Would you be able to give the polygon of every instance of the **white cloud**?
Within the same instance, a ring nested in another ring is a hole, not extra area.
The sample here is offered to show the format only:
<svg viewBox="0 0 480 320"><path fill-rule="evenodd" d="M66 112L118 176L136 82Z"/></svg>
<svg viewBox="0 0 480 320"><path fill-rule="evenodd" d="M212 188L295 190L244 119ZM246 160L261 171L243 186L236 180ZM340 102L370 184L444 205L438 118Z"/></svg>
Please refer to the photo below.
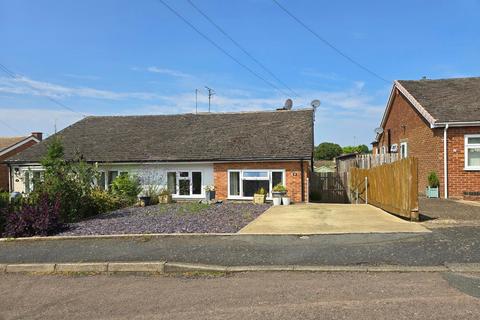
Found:
<svg viewBox="0 0 480 320"><path fill-rule="evenodd" d="M14 79L12 78L0 77L0 92L13 94L24 95L47 96L55 98L76 97L113 100L132 99L132 98L146 100L157 98L156 94L144 92L118 92L106 90L101 90L88 87L68 87L48 82L38 81L23 76L19 76Z"/></svg>
<svg viewBox="0 0 480 320"><path fill-rule="evenodd" d="M155 73L163 74L175 77L180 77L184 78L188 77L192 77L192 76L186 73L184 73L180 71L172 69L155 67L156 66L151 66L146 69L146 70L150 72Z"/></svg>
<svg viewBox="0 0 480 320"><path fill-rule="evenodd" d="M155 66L151 66L149 67L144 68L138 67L132 67L131 70L136 71L145 71L153 73L161 74L166 75L173 77L184 78L193 78L194 76L190 74L177 70L168 68L164 68Z"/></svg>

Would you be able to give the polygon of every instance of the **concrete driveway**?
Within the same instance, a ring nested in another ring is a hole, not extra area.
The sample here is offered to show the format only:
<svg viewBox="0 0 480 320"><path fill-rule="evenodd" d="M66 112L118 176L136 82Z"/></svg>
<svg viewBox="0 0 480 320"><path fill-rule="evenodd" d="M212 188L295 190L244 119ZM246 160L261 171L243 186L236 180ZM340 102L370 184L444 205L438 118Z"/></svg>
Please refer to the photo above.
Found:
<svg viewBox="0 0 480 320"><path fill-rule="evenodd" d="M332 234L355 233L387 233L410 232L431 232L418 223L405 221L371 205L359 204L311 204L298 204L287 206L273 206L256 219L239 231L242 234Z"/></svg>

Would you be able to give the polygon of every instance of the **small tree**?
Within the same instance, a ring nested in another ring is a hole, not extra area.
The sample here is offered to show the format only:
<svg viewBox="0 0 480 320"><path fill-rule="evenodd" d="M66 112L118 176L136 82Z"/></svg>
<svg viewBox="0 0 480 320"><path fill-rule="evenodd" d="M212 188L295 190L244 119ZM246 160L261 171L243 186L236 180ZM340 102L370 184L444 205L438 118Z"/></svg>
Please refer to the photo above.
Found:
<svg viewBox="0 0 480 320"><path fill-rule="evenodd" d="M77 221L89 216L97 214L97 210L94 207L91 195L94 181L97 175L96 167L88 164L79 157L72 161L66 161L64 157L64 150L61 141L57 138L53 138L48 145L47 153L41 161L44 171L43 179L34 182L34 190L29 196L30 201L34 203L40 201L41 197L45 195L49 196L51 201L58 196L59 208L59 213L61 222L68 222Z"/></svg>
<svg viewBox="0 0 480 320"><path fill-rule="evenodd" d="M323 142L316 147L314 151L314 158L317 160L331 160L336 157L342 154L342 149L338 144L327 142Z"/></svg>
<svg viewBox="0 0 480 320"><path fill-rule="evenodd" d="M127 200L131 204L135 203L138 195L142 192L142 188L137 177L124 173L118 175L112 183L111 190L114 195L118 196Z"/></svg>

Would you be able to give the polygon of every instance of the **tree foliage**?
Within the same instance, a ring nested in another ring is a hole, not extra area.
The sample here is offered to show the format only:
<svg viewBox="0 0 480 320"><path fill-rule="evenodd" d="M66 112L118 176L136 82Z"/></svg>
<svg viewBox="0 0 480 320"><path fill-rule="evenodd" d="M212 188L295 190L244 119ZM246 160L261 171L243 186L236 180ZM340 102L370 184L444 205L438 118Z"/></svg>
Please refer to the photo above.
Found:
<svg viewBox="0 0 480 320"><path fill-rule="evenodd" d="M371 152L370 151L367 145L361 144L363 145L353 146L346 146L342 148L342 152L345 154L350 153L359 153L363 154Z"/></svg>
<svg viewBox="0 0 480 320"><path fill-rule="evenodd" d="M342 148L337 144L329 142L323 142L316 147L314 151L314 156L315 160L331 160L336 157L342 154Z"/></svg>

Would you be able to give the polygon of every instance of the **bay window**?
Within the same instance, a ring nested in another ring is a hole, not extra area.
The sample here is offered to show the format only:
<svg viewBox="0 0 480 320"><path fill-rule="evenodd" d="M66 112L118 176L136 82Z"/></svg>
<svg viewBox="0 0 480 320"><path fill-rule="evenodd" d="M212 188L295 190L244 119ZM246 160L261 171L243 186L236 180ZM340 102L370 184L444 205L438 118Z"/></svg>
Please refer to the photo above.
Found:
<svg viewBox="0 0 480 320"><path fill-rule="evenodd" d="M473 135L465 135L465 170L480 170L480 134Z"/></svg>
<svg viewBox="0 0 480 320"><path fill-rule="evenodd" d="M183 170L181 171L167 171L167 188L173 196L178 196L182 197L197 196L203 196L203 190L202 171L193 171Z"/></svg>
<svg viewBox="0 0 480 320"><path fill-rule="evenodd" d="M285 185L285 170L262 170L254 169L250 170L246 169L244 170L228 170L228 197L234 199L247 199L252 198L255 193L262 188L266 191L267 198L271 198L271 192L273 187L279 184Z"/></svg>

